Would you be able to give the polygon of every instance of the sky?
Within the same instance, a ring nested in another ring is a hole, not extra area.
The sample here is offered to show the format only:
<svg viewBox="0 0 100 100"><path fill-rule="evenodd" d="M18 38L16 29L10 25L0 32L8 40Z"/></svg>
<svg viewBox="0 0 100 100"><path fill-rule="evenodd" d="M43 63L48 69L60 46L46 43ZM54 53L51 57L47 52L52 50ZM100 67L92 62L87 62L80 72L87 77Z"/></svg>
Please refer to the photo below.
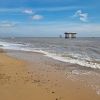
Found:
<svg viewBox="0 0 100 100"><path fill-rule="evenodd" d="M79 37L100 37L100 0L0 0L0 36L3 37L15 37L13 36L20 37L57 37L61 34L62 35L64 35L64 32L77 32Z"/></svg>

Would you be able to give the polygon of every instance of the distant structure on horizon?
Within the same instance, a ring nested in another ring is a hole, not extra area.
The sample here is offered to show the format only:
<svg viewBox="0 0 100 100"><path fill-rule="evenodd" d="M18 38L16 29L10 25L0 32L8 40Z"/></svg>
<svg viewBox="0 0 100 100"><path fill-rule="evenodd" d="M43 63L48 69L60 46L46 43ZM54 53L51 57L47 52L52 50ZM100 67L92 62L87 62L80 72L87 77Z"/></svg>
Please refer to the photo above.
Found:
<svg viewBox="0 0 100 100"><path fill-rule="evenodd" d="M62 38L62 35L59 35L59 38Z"/></svg>
<svg viewBox="0 0 100 100"><path fill-rule="evenodd" d="M68 38L76 38L76 35L77 33L66 32L64 33L65 35L65 39Z"/></svg>

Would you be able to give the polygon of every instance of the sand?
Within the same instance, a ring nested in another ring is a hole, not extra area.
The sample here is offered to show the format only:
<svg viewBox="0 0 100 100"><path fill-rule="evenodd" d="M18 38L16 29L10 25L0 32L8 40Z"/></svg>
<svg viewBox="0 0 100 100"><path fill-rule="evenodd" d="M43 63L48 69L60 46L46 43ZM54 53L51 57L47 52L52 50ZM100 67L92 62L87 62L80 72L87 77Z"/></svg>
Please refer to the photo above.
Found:
<svg viewBox="0 0 100 100"><path fill-rule="evenodd" d="M50 64L46 63L39 55L41 54L33 53L33 57L35 57L34 61L31 63L25 60L18 59L7 55L3 50L0 50L0 100L100 100L100 96L96 94L96 93L93 89L88 86L85 85L79 81L73 81L69 79L65 78L65 74L67 75L64 71L60 69L58 71L56 68L57 65L53 64ZM38 57L41 60L37 60Z"/></svg>

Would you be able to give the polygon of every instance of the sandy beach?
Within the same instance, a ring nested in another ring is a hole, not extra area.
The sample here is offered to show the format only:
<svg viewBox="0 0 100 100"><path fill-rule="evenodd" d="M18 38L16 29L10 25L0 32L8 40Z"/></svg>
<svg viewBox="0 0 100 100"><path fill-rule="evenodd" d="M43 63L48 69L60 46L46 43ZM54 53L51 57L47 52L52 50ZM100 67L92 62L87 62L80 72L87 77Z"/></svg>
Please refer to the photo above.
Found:
<svg viewBox="0 0 100 100"><path fill-rule="evenodd" d="M28 59L19 59L16 57L12 57L8 55L2 50L0 50L0 100L100 100L100 95L97 95L95 91L90 87L86 85L80 81L73 81L68 78L67 77L67 73L64 72L64 67L65 65L61 67L62 66L58 64L60 63L53 63L52 60L49 60L42 56L44 55L37 53L31 53L27 52L27 56L28 54L32 55L32 58L29 58L33 60L31 61L26 60ZM23 53L26 54L26 52ZM22 56L21 54L20 56ZM33 57L34 59L32 59Z"/></svg>

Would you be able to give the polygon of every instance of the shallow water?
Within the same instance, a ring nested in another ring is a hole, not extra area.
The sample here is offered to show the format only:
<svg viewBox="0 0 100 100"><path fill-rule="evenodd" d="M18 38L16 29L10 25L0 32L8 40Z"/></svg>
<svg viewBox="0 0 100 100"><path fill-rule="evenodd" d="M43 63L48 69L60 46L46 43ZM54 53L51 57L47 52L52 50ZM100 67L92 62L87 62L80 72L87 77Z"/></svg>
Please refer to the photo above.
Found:
<svg viewBox="0 0 100 100"><path fill-rule="evenodd" d="M1 39L0 45L2 45L1 48L8 49L18 50L27 51L39 52L43 53L47 56L60 61L65 62L69 62L75 64L82 65L80 66L95 68L100 69L100 38L80 38L72 39L56 38L7 38L5 39Z"/></svg>

